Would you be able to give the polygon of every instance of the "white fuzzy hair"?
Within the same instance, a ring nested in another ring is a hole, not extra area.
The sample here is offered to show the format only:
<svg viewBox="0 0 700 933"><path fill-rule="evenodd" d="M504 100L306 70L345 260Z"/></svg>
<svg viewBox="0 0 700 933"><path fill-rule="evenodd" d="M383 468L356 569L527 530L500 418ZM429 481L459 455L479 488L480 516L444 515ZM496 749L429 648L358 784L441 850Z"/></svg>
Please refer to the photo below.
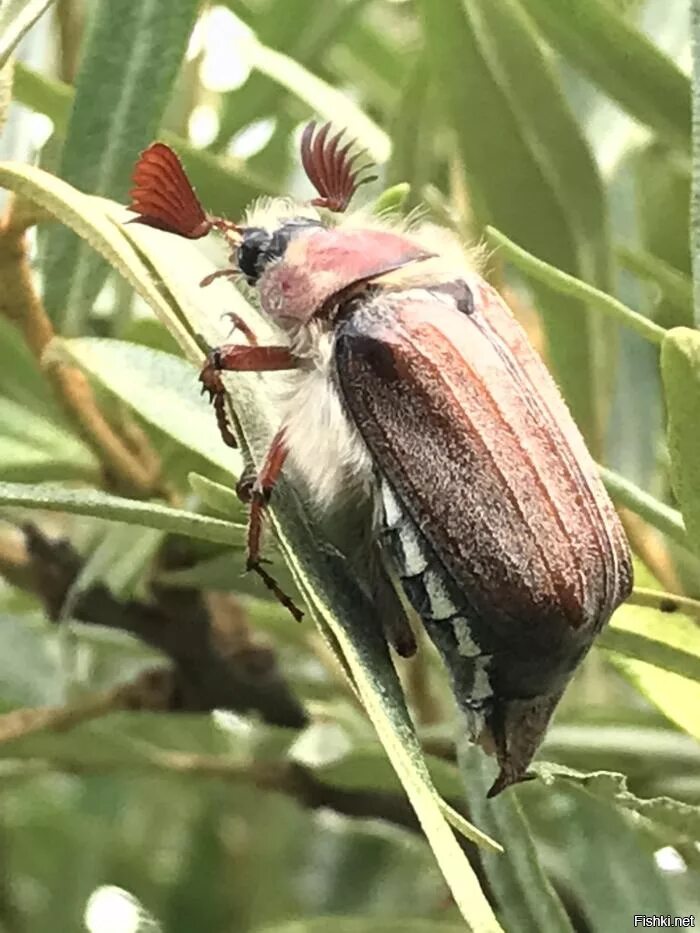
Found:
<svg viewBox="0 0 700 933"><path fill-rule="evenodd" d="M369 496L373 485L371 457L358 431L344 411L332 374L333 333L316 329L304 356L309 365L291 373L287 379L285 388L280 392L279 404L288 447L290 465L304 482L314 505L324 511L353 495Z"/></svg>

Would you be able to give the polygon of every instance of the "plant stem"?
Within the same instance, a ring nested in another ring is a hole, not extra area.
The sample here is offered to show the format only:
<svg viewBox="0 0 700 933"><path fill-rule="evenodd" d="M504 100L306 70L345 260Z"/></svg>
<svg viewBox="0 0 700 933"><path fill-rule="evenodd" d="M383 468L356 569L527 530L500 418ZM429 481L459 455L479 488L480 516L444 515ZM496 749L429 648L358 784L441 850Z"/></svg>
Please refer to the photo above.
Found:
<svg viewBox="0 0 700 933"><path fill-rule="evenodd" d="M136 455L110 425L98 407L86 376L77 367L56 362L44 370L52 383L57 396L82 435L111 475L116 478L120 486L139 496L146 496L153 492L157 484L160 468L157 458L150 454L145 459ZM31 221L31 215L22 209L21 202L14 198L11 202L6 215L0 222L0 281L2 285L0 312L8 317L22 332L29 348L39 362L44 362L44 354L56 334L46 313L34 283L28 255L25 234L26 228Z"/></svg>
<svg viewBox="0 0 700 933"><path fill-rule="evenodd" d="M604 483L614 501L625 506L643 518L650 524L687 548L690 547L688 541L682 517L678 511L656 499L652 496L615 472L603 467L598 467Z"/></svg>
<svg viewBox="0 0 700 933"><path fill-rule="evenodd" d="M492 227L487 227L486 234L489 239L504 251L511 262L532 278L548 286L554 291L581 299L585 303L631 329L650 342L660 346L667 331L615 298L533 256L509 239L504 234Z"/></svg>

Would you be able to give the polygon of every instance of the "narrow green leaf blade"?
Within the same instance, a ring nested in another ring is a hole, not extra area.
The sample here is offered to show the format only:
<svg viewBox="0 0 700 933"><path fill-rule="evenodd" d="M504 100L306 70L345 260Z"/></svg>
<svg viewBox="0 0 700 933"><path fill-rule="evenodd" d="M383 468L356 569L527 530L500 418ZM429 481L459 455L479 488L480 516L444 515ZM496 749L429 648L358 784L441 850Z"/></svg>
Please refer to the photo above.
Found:
<svg viewBox="0 0 700 933"><path fill-rule="evenodd" d="M542 283L562 295L573 295L590 304L595 310L628 327L652 343L661 344L666 330L625 305L621 301L534 255L518 245L497 229L490 227L486 232L488 237L495 245L499 246L510 261L534 280Z"/></svg>
<svg viewBox="0 0 700 933"><path fill-rule="evenodd" d="M692 189L690 227L690 241L694 288L694 320L696 326L700 326L700 0L691 0L691 44L693 55L692 114L692 174L691 181Z"/></svg>
<svg viewBox="0 0 700 933"><path fill-rule="evenodd" d="M606 650L611 661L635 687L671 720L691 735L700 739L700 627L695 620L679 612L669 613L642 606L624 605L615 613L609 627L601 636L599 645Z"/></svg>
<svg viewBox="0 0 700 933"><path fill-rule="evenodd" d="M99 482L102 468L91 450L77 438L63 421L56 422L9 399L0 396L0 428L2 439L0 446L0 475L3 479L31 481L34 477L57 479L80 479Z"/></svg>
<svg viewBox="0 0 700 933"><path fill-rule="evenodd" d="M670 319L671 325L692 324L693 291L692 280L669 263L650 252L640 249L632 249L622 246L617 249L618 258L623 266L640 278L656 285L664 297L674 308L673 314L664 313L665 327Z"/></svg>
<svg viewBox="0 0 700 933"><path fill-rule="evenodd" d="M54 0L6 0L0 6L0 70L4 67L14 49L22 38L51 5Z"/></svg>
<svg viewBox="0 0 700 933"><path fill-rule="evenodd" d="M240 473L242 465L239 453L225 446L218 430L214 414L208 402L201 394L196 370L190 363L169 353L118 340L85 337L71 340L58 340L50 346L52 354L69 359L131 407L137 414L187 448L195 452L217 466L235 475Z"/></svg>
<svg viewBox="0 0 700 933"><path fill-rule="evenodd" d="M501 855L485 852L481 856L485 871L497 897L506 929L526 933L572 933L572 928L561 902L542 869L528 824L520 806L517 791L511 790L492 800L486 800L486 794L493 781L495 770L494 763L486 758L482 750L462 741L459 745L459 764L470 814L482 826L506 843L505 852Z"/></svg>
<svg viewBox="0 0 700 933"><path fill-rule="evenodd" d="M599 471L608 492L615 503L626 507L641 517L651 525L666 534L684 547L690 546L682 515L677 510L655 498L625 478L613 471L603 467L599 467Z"/></svg>
<svg viewBox="0 0 700 933"><path fill-rule="evenodd" d="M641 910L650 914L665 915L673 912L673 902L665 879L655 863L654 854L659 847L658 837L641 821L635 812L628 812L607 797L589 794L575 783L558 782L540 806L550 809L551 839L558 852L565 852L567 885L580 905L589 929L601 932L624 929ZM645 906L640 908L640 898Z"/></svg>
<svg viewBox="0 0 700 933"><path fill-rule="evenodd" d="M648 266L662 291L663 298L654 309L654 319L664 327L681 326L694 326L692 287L690 299L684 297L691 271L691 245L688 234L688 207L691 202L691 175L687 157L667 145L666 139L659 139L632 156L622 168L623 172L632 167L637 195L636 202L641 242L650 255L651 262ZM686 281L681 290L679 276Z"/></svg>
<svg viewBox="0 0 700 933"><path fill-rule="evenodd" d="M158 131L158 137L176 150L204 205L216 206L217 212L225 216L238 217L253 198L261 193L280 194L276 180L251 174L247 167L239 160L197 149L180 136L166 129ZM15 99L31 109L50 117L54 124L58 138L65 138L74 97L73 88L59 80L47 78L22 63L18 63L15 70L14 94Z"/></svg>
<svg viewBox="0 0 700 933"><path fill-rule="evenodd" d="M65 180L87 193L126 200L132 168L138 155L155 137L199 9L199 0L144 0L127 11L123 5L106 0L99 0L85 44L59 172ZM66 230L58 229L50 236L45 263L45 299L48 310L62 334L75 336L84 330L83 323L104 280L106 269L104 262Z"/></svg>
<svg viewBox="0 0 700 933"><path fill-rule="evenodd" d="M109 203L85 195L63 181L36 167L14 163L0 163L0 185L25 197L32 202L44 208L47 212L76 233L105 258L135 289L173 333L175 339L197 359L201 354L195 342L179 320L172 307L154 284L151 274L123 234L105 215L105 205ZM123 211L124 220L128 219L128 213L116 205L112 205L113 210Z"/></svg>
<svg viewBox="0 0 700 933"><path fill-rule="evenodd" d="M241 544L245 531L244 526L219 519L200 515L157 503L129 499L90 489L73 490L58 485L46 484L0 483L0 505L65 512L122 522L223 544Z"/></svg>
<svg viewBox="0 0 700 933"><path fill-rule="evenodd" d="M697 428L700 423L700 332L680 326L669 331L662 345L661 356L661 369L668 415L667 429L671 465L672 483L682 511L689 540L696 552L700 554L700 433Z"/></svg>
<svg viewBox="0 0 700 933"><path fill-rule="evenodd" d="M224 517L239 516L243 507L242 502L232 488L225 486L195 472L191 472L188 476L190 486L195 494L215 513Z"/></svg>
<svg viewBox="0 0 700 933"><path fill-rule="evenodd" d="M534 766L539 776L548 787L560 782L570 782L576 784L592 796L640 815L664 829L672 831L675 844L692 843L700 837L700 807L691 805L667 797L641 798L630 792L625 774L606 771L601 771L585 773L554 764L540 763Z"/></svg>

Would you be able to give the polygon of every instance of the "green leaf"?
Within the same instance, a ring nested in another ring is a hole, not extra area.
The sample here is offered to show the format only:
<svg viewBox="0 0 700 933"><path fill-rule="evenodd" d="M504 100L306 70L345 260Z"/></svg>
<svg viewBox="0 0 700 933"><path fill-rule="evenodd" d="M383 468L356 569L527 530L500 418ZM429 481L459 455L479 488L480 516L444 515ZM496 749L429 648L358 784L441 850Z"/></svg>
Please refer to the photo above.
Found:
<svg viewBox="0 0 700 933"><path fill-rule="evenodd" d="M309 106L313 112L345 129L349 138L355 139L359 145L365 149L371 158L382 164L388 159L391 151L391 141L387 134L356 105L352 98L327 83L290 57L264 45L251 34L245 47L244 55L254 68L280 84Z"/></svg>
<svg viewBox="0 0 700 933"><path fill-rule="evenodd" d="M687 157L668 147L663 138L644 148L629 160L634 173L636 203L641 241L653 260L648 268L656 273L654 277L661 290L664 298L654 309L655 320L664 327L681 326L692 326L694 321L692 291L689 301L684 294L686 286L680 287L679 275L685 283L690 276L691 264L688 222L688 207L691 202L691 179Z"/></svg>
<svg viewBox="0 0 700 933"><path fill-rule="evenodd" d="M607 274L606 220L600 180L585 140L568 107L554 71L544 57L530 20L513 0L444 0L439 4L426 0L418 3L424 30L428 60L444 101L446 122L456 136L457 150L468 180L470 205L480 224L492 223L556 267L606 284ZM541 288L539 295L553 368L580 427L595 449L599 444L599 414L592 390L597 351L586 309L576 301L553 300L551 293ZM478 114L478 132L473 115Z"/></svg>
<svg viewBox="0 0 700 933"><path fill-rule="evenodd" d="M53 421L61 423L65 421L65 417L50 389L45 374L24 340L20 330L6 317L0 317L0 395L12 399L28 409L50 417Z"/></svg>
<svg viewBox="0 0 700 933"><path fill-rule="evenodd" d="M215 513L225 517L240 517L243 506L241 501L236 493L232 488L225 486L195 472L191 472L188 476L188 481L193 492Z"/></svg>
<svg viewBox="0 0 700 933"><path fill-rule="evenodd" d="M0 477L7 480L58 479L78 479L100 481L101 467L91 450L73 435L65 423L50 420L7 398L0 397L0 432L2 439L0 446Z"/></svg>
<svg viewBox="0 0 700 933"><path fill-rule="evenodd" d="M0 686L3 702L38 706L60 702L64 692L63 676L54 644L48 634L45 618L38 613L12 615L0 612L0 637L4 649L0 657Z"/></svg>
<svg viewBox="0 0 700 933"><path fill-rule="evenodd" d="M700 553L700 434L697 429L700 422L700 332L688 328L674 328L668 332L661 349L661 367L668 418L667 424L669 451L671 458L671 476L673 487L682 511L689 540L696 553Z"/></svg>
<svg viewBox="0 0 700 933"><path fill-rule="evenodd" d="M245 531L244 526L156 503L129 499L89 489L73 490L61 486L49 484L0 483L0 505L64 512L116 521L223 544L240 544Z"/></svg>
<svg viewBox="0 0 700 933"><path fill-rule="evenodd" d="M372 206L372 213L376 216L380 217L395 214L399 214L403 213L404 207L410 194L410 185L405 182L400 182L385 190L376 200Z"/></svg>
<svg viewBox="0 0 700 933"><path fill-rule="evenodd" d="M124 236L105 215L105 207L110 204L83 194L61 180L35 167L16 163L0 163L0 185L21 195L42 207L52 216L73 230L97 251L130 283L156 314L162 322L166 322L178 343L189 351L195 360L202 356L197 344L183 326L171 306L155 285L151 274ZM122 210L116 205L111 205L113 210ZM124 212L125 220L129 216Z"/></svg>
<svg viewBox="0 0 700 933"><path fill-rule="evenodd" d="M318 764L312 763L314 774L325 783L346 790L371 790L397 792L401 785L381 746L377 743L354 746L350 751L331 761ZM461 797L462 787L459 774L454 764L434 756L426 755L426 761L436 787L444 798Z"/></svg>
<svg viewBox="0 0 700 933"><path fill-rule="evenodd" d="M216 206L217 212L225 216L239 216L254 197L263 192L269 194L280 193L275 180L253 175L241 161L196 149L185 139L163 128L158 133L158 138L170 145L177 151L189 176L196 188L203 204ZM61 138L65 137L74 96L73 88L63 82L49 79L18 62L13 90L15 99L30 108L49 117L54 122L57 135Z"/></svg>
<svg viewBox="0 0 700 933"><path fill-rule="evenodd" d="M98 582L105 584L113 595L123 600L133 597L139 589L139 585L150 575L152 565L165 537L164 531L119 523L108 526L90 550L69 590L61 613L69 617L79 595Z"/></svg>
<svg viewBox="0 0 700 933"><path fill-rule="evenodd" d="M629 918L640 912L640 898L647 913L661 915L673 913L673 903L665 879L656 867L654 853L661 846L658 837L634 812L628 812L606 797L594 796L572 783L561 782L550 787L540 806L548 818L550 841L556 852L566 852L566 863L561 865L564 882L580 906L589 929L605 933L614 930L622 930L631 923ZM534 799L538 789L534 786L531 793ZM521 796L525 800L525 787Z"/></svg>
<svg viewBox="0 0 700 933"><path fill-rule="evenodd" d="M657 767L665 779L698 773L700 766L700 747L694 738L670 726L644 726L619 722L619 708L616 716L611 716L609 722L602 721L562 724L555 723L545 739L543 754L544 759L554 759L575 768L586 770L593 767L626 772L638 782L642 783L658 775Z"/></svg>
<svg viewBox="0 0 700 933"><path fill-rule="evenodd" d="M697 0L691 0L691 26L693 61L692 107L692 175L691 179L692 193L690 204L690 242L694 288L694 320L697 327L700 323L700 5Z"/></svg>
<svg viewBox="0 0 700 933"><path fill-rule="evenodd" d="M124 200L128 192L132 168L139 154L155 137L199 10L199 0L143 0L127 16L123 7L108 0L99 0L84 45L59 173L66 181L88 193ZM84 323L105 277L106 267L96 255L66 230L56 229L49 238L44 265L46 306L60 333L73 337L84 330Z"/></svg>
<svg viewBox="0 0 700 933"><path fill-rule="evenodd" d="M77 338L72 340L57 339L51 346L49 353L73 362L131 407L144 419L186 447L227 472L237 475L242 471L240 454L224 445L212 408L200 392L195 369L186 361L169 353L122 341L96 338Z"/></svg>
<svg viewBox="0 0 700 933"><path fill-rule="evenodd" d="M676 674L691 681L700 682L700 648L696 653L670 645L661 637L651 637L634 631L618 630L613 626L601 634L597 642L598 646L623 655L628 658L639 660Z"/></svg>
<svg viewBox="0 0 700 933"><path fill-rule="evenodd" d="M6 0L0 7L0 70L7 62L12 52L22 38L51 5L54 0Z"/></svg>
<svg viewBox="0 0 700 933"><path fill-rule="evenodd" d="M554 786L560 782L574 783L591 796L637 814L673 834L673 841L677 844L692 843L700 837L700 807L690 805L667 797L647 798L640 798L629 791L625 775L606 771L585 773L553 764L539 763L533 767L546 786Z"/></svg>
<svg viewBox="0 0 700 933"><path fill-rule="evenodd" d="M638 606L622 606L614 615L610 626L600 637L598 644L611 652L610 658L615 666L659 709L672 721L690 734L700 739L700 628L696 621L680 613L665 613L655 609Z"/></svg>
<svg viewBox="0 0 700 933"><path fill-rule="evenodd" d="M398 104L395 108L391 131L393 144L391 157L386 168L386 181L390 184L408 183L410 187L408 205L411 209L420 203L423 189L431 180L431 170L434 158L434 128L437 121L436 89L431 81L425 55L421 55L411 70L402 87Z"/></svg>
<svg viewBox="0 0 700 933"><path fill-rule="evenodd" d="M536 20L547 40L575 66L634 117L657 133L661 139L685 151L689 150L690 85L680 68L620 14L615 5L595 0L519 0Z"/></svg>
<svg viewBox="0 0 700 933"><path fill-rule="evenodd" d="M512 790L491 800L486 799L486 794L493 781L496 766L480 749L462 740L458 745L459 764L465 790L466 801L471 815L481 826L488 826L489 832L506 842L505 853L500 855L487 852L481 854L482 863L499 905L505 928L520 933L572 933L571 924L558 896L552 887L541 866L529 827L519 803L519 792Z"/></svg>

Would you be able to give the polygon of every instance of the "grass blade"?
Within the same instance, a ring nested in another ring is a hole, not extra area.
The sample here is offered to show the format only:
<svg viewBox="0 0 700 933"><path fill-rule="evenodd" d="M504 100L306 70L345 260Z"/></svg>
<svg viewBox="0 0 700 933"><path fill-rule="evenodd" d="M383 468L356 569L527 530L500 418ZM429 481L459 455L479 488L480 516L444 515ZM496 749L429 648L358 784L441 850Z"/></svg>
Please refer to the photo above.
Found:
<svg viewBox="0 0 700 933"><path fill-rule="evenodd" d="M72 490L58 485L44 484L0 483L0 505L64 512L80 515L117 521L222 544L240 544L245 533L245 527L234 523L193 513L156 503L129 499L94 490Z"/></svg>
<svg viewBox="0 0 700 933"><path fill-rule="evenodd" d="M59 172L65 180L88 193L125 200L129 187L132 168L138 155L155 137L199 9L199 0L144 0L136 6L102 0L97 6L84 49ZM107 268L103 261L66 230L58 228L49 236L44 267L46 305L61 334L75 336L83 331L85 319L104 280Z"/></svg>

